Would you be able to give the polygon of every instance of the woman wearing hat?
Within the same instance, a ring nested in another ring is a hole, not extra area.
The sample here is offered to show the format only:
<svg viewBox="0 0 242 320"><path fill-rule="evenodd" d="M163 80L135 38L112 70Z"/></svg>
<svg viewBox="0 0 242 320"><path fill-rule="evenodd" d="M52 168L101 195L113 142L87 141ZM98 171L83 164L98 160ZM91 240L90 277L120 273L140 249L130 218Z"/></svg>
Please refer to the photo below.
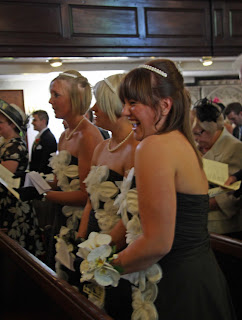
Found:
<svg viewBox="0 0 242 320"><path fill-rule="evenodd" d="M40 230L38 226L38 222L34 212L33 213L31 202L18 200L6 187L0 184L0 228L7 229L7 233L12 239L16 240L19 244L38 257L42 254L42 244L40 236ZM20 173L26 170L28 163L28 153L26 144L23 138L27 129L27 117L19 107L13 104L10 104L0 99L0 135L5 139L0 149L0 164L13 173Z"/></svg>

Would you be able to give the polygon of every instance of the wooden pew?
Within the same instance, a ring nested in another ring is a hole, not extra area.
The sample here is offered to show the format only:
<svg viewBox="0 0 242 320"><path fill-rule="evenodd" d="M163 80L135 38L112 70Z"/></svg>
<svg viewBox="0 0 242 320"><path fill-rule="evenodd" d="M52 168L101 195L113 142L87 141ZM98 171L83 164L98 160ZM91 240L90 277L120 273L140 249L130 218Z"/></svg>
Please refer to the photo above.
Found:
<svg viewBox="0 0 242 320"><path fill-rule="evenodd" d="M232 238L227 236L221 235L214 233L210 233L210 240L211 246L214 252L217 259L218 263L224 274L229 286L233 302L238 319L242 319L242 300L241 296L242 296L241 292L242 286L242 241L237 239Z"/></svg>
<svg viewBox="0 0 242 320"><path fill-rule="evenodd" d="M62 320L113 320L106 313L98 308L83 296L74 288L65 281L57 278L56 273L10 238L2 231L0 231L0 303L1 301L0 316L0 320L33 320L51 320L55 319Z"/></svg>

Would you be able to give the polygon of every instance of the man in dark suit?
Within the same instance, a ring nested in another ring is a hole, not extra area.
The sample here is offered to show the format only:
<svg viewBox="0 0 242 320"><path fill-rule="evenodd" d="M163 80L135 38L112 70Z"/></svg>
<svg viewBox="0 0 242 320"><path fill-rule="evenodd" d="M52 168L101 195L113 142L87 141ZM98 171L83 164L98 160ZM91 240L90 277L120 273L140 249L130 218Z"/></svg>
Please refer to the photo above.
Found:
<svg viewBox="0 0 242 320"><path fill-rule="evenodd" d="M242 141L242 106L239 102L229 103L224 112L224 113L230 121L236 125L236 126L233 131L233 135L237 138Z"/></svg>
<svg viewBox="0 0 242 320"><path fill-rule="evenodd" d="M49 162L50 154L57 151L57 144L56 140L54 136L48 127L49 117L46 111L42 110L38 110L32 113L33 118L32 123L34 127L34 130L39 131L38 135L36 137L32 147L32 152L30 164L29 169L30 171L34 171L41 172L47 174L52 172L52 168L48 166Z"/></svg>

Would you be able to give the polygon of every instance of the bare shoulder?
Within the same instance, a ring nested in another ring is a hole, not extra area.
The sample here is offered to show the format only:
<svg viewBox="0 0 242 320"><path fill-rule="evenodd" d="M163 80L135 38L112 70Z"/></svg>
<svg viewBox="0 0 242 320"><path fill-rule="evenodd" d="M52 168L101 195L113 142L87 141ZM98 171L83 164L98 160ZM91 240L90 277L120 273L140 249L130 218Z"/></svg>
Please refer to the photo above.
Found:
<svg viewBox="0 0 242 320"><path fill-rule="evenodd" d="M137 148L137 153L150 152L153 154L171 150L176 146L178 137L179 137L179 133L175 132L164 133L166 134L154 135L152 135L147 137L139 143L138 147ZM180 143L184 138L182 139L178 139L181 140Z"/></svg>
<svg viewBox="0 0 242 320"><path fill-rule="evenodd" d="M80 143L80 147L89 148L94 146L96 147L99 143L103 141L103 138L100 132L96 126L89 122L87 122L80 132L79 130L78 133L78 142Z"/></svg>
<svg viewBox="0 0 242 320"><path fill-rule="evenodd" d="M60 136L58 144L58 150L61 150L64 142L65 142L65 132L64 130Z"/></svg>
<svg viewBox="0 0 242 320"><path fill-rule="evenodd" d="M107 140L104 140L98 143L98 144L95 149L95 154L99 155L100 154L107 148L107 146L109 139L105 139Z"/></svg>

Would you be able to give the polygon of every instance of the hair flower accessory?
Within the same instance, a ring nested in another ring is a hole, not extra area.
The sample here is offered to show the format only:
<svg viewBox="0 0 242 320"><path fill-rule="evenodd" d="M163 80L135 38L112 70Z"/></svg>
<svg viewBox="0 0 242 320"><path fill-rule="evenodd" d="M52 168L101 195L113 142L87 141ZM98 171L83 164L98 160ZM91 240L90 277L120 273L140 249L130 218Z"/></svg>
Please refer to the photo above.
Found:
<svg viewBox="0 0 242 320"><path fill-rule="evenodd" d="M212 102L216 103L220 103L221 102L219 98L218 97L214 97L213 101Z"/></svg>
<svg viewBox="0 0 242 320"><path fill-rule="evenodd" d="M116 267L112 266L110 262L118 257L114 252L115 248L111 247L110 244L112 239L110 235L104 234L100 234L95 232L91 232L87 240L78 245L79 249L76 255L84 259L80 266L81 277L80 282L90 281L94 281L102 286L107 286L111 285L115 287L117 286L120 278L120 274Z"/></svg>

